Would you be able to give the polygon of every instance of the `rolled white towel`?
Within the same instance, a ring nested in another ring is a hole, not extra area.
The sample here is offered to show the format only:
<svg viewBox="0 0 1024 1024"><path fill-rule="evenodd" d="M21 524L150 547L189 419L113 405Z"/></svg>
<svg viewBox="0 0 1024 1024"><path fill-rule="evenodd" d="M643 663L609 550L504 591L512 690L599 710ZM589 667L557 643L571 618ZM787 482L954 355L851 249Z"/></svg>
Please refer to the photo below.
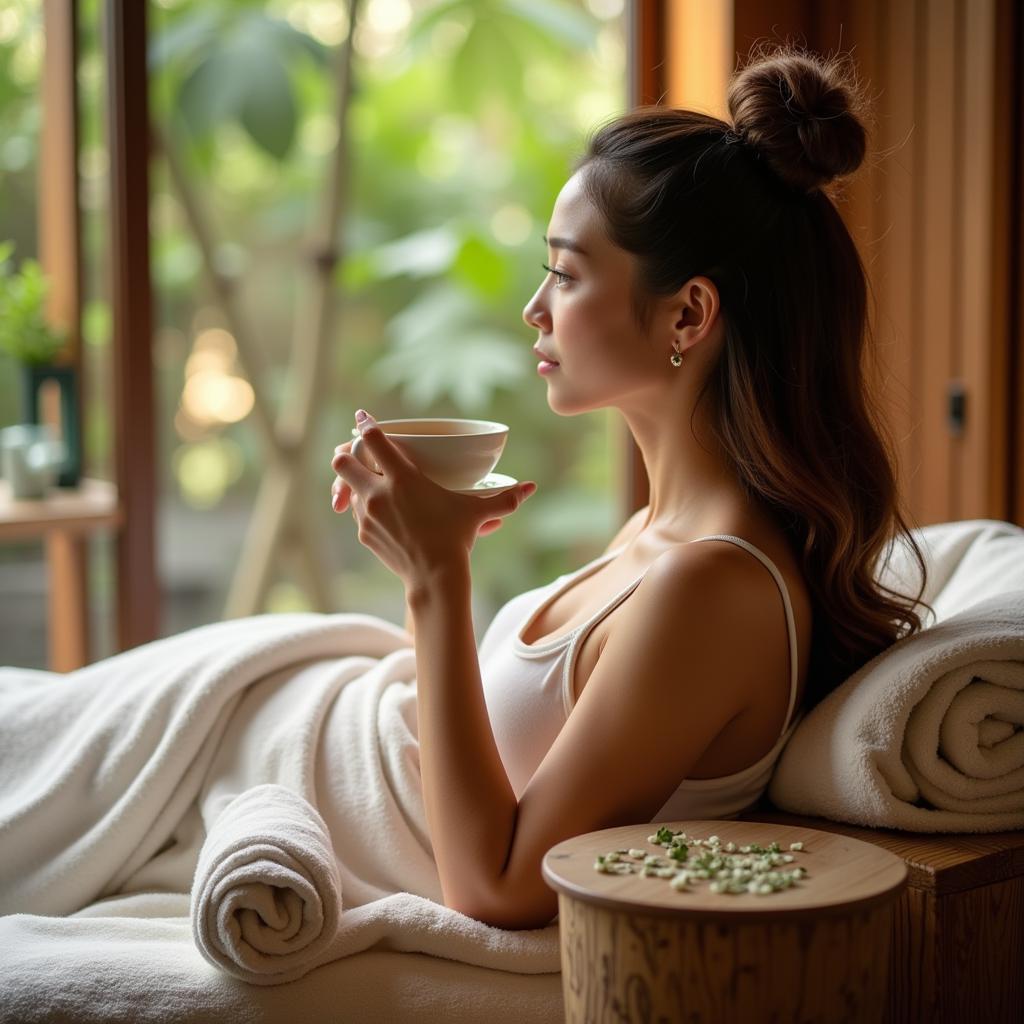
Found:
<svg viewBox="0 0 1024 1024"><path fill-rule="evenodd" d="M896 643L875 657L816 706L798 726L782 753L769 786L769 798L779 809L862 825L925 832L989 832L1024 828L1024 593L1023 589L996 595Z"/></svg>
<svg viewBox="0 0 1024 1024"><path fill-rule="evenodd" d="M194 941L204 957L213 965L251 984L279 984L300 978L322 962L338 932L342 909L341 880L328 831L319 813L301 796L277 784L262 784L247 790L228 803L213 823L201 849L191 893L191 918Z"/></svg>

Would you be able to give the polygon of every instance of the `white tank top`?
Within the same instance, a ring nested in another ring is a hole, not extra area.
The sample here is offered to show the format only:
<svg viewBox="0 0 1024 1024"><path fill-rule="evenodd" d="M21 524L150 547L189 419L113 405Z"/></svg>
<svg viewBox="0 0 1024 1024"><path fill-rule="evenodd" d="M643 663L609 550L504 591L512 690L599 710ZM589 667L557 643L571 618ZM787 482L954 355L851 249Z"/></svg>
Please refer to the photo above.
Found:
<svg viewBox="0 0 1024 1024"><path fill-rule="evenodd" d="M622 551L624 545L549 583L516 596L501 607L487 628L478 650L485 701L498 750L517 800L570 715L573 705L572 670L580 644L595 624L623 601L642 581L642 574L579 626L561 636L539 644L524 644L522 635L537 616L564 589L588 575ZM795 705L798 676L797 640L794 615L784 579L771 559L749 542L731 535L712 535L692 541L725 540L745 548L765 565L780 588L787 622L791 668L789 706L780 739L762 758L737 773L709 779L685 779L651 821L734 818L757 801L768 785L775 764L801 715L790 721Z"/></svg>

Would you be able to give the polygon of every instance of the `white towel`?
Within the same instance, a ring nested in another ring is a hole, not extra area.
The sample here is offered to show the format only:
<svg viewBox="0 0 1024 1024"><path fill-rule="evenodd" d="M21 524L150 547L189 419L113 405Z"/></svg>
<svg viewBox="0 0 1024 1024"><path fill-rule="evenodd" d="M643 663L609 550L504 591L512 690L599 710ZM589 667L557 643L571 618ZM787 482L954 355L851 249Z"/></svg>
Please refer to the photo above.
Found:
<svg viewBox="0 0 1024 1024"><path fill-rule="evenodd" d="M199 950L209 962L246 981L259 984L285 983L303 975L337 936L342 903L341 882L328 832L322 818L304 798L281 786L266 783L243 792L222 810L202 846L191 892L192 934Z"/></svg>
<svg viewBox="0 0 1024 1024"><path fill-rule="evenodd" d="M977 520L924 527L914 533L924 550L929 578L924 598L935 607L934 624L882 651L805 716L784 749L769 785L769 798L779 809L863 825L927 832L990 832L1024 827L1024 530L1005 522ZM881 575L895 589L916 594L920 582L905 548L898 549Z"/></svg>
<svg viewBox="0 0 1024 1024"><path fill-rule="evenodd" d="M298 977L322 963L372 948L417 952L516 973L554 973L560 970L557 923L531 932L492 928L443 905L420 786L414 651L404 630L372 615L262 615L207 626L137 648L64 676L18 669L0 669L0 911L5 939L21 943L28 960L40 935L53 933L54 920L41 927L39 915L54 915L70 936L80 932L69 915L111 916L119 906L144 915L156 894L194 895L195 935L204 956L248 981L271 985ZM266 914L267 928L255 927L256 910ZM274 905L266 886L282 882ZM267 796L273 797L265 820L258 817ZM335 861L332 876L324 833ZM246 844L276 837L259 849Z"/></svg>

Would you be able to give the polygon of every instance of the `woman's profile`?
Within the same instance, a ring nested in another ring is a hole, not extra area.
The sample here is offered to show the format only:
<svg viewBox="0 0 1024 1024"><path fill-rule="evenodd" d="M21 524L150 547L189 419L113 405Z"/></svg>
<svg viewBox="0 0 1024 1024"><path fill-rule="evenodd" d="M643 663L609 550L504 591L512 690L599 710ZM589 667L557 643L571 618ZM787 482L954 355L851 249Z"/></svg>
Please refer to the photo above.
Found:
<svg viewBox="0 0 1024 1024"><path fill-rule="evenodd" d="M601 828L656 819L732 817L758 799L799 716L879 651L922 626L912 598L886 589L875 578L877 564L895 537L908 541L924 573L924 564L899 509L892 450L864 379L869 340L866 278L857 249L833 202L835 183L858 168L868 148L859 89L846 63L787 47L755 53L728 86L729 121L683 109L640 107L598 128L554 204L546 234L545 276L524 309L551 411L561 417L616 408L636 442L650 482L650 503L627 520L603 554L577 571L512 599L495 615L478 649L473 641L468 558L474 539L516 508L528 491L445 503L368 418L360 425L384 476L371 473L338 446L332 507L353 512L361 540L405 581L416 652L421 766L425 804L446 904L508 929L542 926L556 914L556 899L539 874L542 856L556 841Z"/></svg>

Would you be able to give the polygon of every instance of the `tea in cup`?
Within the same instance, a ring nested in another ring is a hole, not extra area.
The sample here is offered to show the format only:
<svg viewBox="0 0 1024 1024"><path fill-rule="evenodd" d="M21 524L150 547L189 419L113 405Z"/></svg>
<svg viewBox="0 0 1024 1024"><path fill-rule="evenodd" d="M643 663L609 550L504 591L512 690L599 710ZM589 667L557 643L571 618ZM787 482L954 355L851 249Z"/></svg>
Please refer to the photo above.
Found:
<svg viewBox="0 0 1024 1024"><path fill-rule="evenodd" d="M450 418L380 420L377 425L426 476L441 486L451 490L471 490L493 471L505 446L509 430L507 425L492 421ZM374 472L381 471L368 451L360 455L365 441L357 435L350 452Z"/></svg>

